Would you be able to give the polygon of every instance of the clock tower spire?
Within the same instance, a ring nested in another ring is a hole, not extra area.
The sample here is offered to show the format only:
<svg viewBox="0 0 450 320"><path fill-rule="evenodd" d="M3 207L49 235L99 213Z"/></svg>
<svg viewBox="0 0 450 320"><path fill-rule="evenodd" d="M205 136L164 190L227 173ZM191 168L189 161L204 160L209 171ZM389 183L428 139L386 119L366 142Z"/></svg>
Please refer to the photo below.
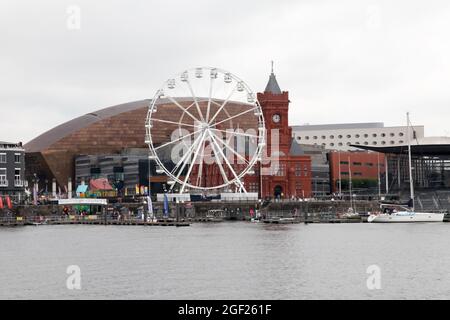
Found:
<svg viewBox="0 0 450 320"><path fill-rule="evenodd" d="M267 139L268 145L271 145L272 136L278 129L279 141L279 150L286 155L289 153L292 137L292 130L289 126L288 122L289 100L288 91L281 91L280 87L276 79L273 68L273 60L271 63L271 72L269 76L269 80L263 93L258 93L257 97L263 112L265 120L267 132ZM268 155L269 155L273 152L269 148Z"/></svg>

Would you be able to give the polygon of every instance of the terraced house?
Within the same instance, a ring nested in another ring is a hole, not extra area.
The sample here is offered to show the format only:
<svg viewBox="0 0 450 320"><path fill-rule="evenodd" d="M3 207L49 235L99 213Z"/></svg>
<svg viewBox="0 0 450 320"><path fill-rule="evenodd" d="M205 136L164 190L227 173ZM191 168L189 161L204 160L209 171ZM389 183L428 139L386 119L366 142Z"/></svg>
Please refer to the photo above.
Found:
<svg viewBox="0 0 450 320"><path fill-rule="evenodd" d="M25 151L21 143L15 143L1 142L0 140L0 196L10 196L15 202L19 202L23 199L26 185L24 177L25 169L25 159L24 155Z"/></svg>

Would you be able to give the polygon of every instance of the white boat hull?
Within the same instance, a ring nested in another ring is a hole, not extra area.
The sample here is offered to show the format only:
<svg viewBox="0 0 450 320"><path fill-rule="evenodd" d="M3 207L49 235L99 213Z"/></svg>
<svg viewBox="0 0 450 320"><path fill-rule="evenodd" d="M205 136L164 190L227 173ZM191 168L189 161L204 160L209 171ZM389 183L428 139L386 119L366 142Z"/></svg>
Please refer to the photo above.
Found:
<svg viewBox="0 0 450 320"><path fill-rule="evenodd" d="M378 223L400 223L423 222L443 222L444 218L444 213L423 213L418 212L414 213L400 213L388 214L370 215L367 222Z"/></svg>

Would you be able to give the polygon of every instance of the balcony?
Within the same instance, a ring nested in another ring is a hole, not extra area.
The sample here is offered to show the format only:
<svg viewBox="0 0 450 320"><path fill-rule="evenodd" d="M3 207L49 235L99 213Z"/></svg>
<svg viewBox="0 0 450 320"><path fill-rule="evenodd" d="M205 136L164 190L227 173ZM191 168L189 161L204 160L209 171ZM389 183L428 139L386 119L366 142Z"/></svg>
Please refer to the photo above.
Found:
<svg viewBox="0 0 450 320"><path fill-rule="evenodd" d="M8 187L8 180L3 179L1 180L0 181L0 187Z"/></svg>
<svg viewBox="0 0 450 320"><path fill-rule="evenodd" d="M22 180L15 179L14 182L14 187L24 187L24 181Z"/></svg>

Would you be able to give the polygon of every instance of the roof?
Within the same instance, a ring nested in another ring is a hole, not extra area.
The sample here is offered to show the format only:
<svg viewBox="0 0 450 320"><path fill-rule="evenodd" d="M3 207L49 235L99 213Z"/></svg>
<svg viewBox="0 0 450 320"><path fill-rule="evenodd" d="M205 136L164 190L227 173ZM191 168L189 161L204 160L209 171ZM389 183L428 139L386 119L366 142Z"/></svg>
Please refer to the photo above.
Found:
<svg viewBox="0 0 450 320"><path fill-rule="evenodd" d="M384 123L380 122L375 122L371 123L352 123L334 124L330 124L308 125L303 125L291 126L294 131L304 131L327 130L346 129L379 128L384 128Z"/></svg>
<svg viewBox="0 0 450 320"><path fill-rule="evenodd" d="M93 190L113 190L113 188L110 184L108 180L105 178L98 178L100 179L90 180L90 189Z"/></svg>
<svg viewBox="0 0 450 320"><path fill-rule="evenodd" d="M27 143L24 147L27 152L38 152L45 149L66 136L96 122L122 113L135 110L144 107L150 103L150 100L146 99L147 100L142 100L118 105L102 109L76 118L64 123L44 133Z"/></svg>
<svg viewBox="0 0 450 320"><path fill-rule="evenodd" d="M281 90L279 86L274 73L272 72L269 77L269 80L264 91L265 92L269 92L275 94L282 94Z"/></svg>
<svg viewBox="0 0 450 320"><path fill-rule="evenodd" d="M450 137L425 137L423 138L415 139L411 141L411 154L421 156L450 156ZM361 149L384 153L396 154L407 153L408 151L408 144L400 144L402 145L384 146L374 146L352 145L351 146Z"/></svg>
<svg viewBox="0 0 450 320"><path fill-rule="evenodd" d="M152 103L150 99L141 100L117 105L86 114L59 125L40 135L24 145L24 149L29 153L40 152L48 148L60 140L76 132L97 122L128 112L135 111L139 109L146 108ZM192 97L178 97L174 99L181 103L183 102L192 101ZM163 104L172 103L167 99L160 99L157 104L159 105ZM229 103L236 103L243 104L242 102L229 101ZM202 99L201 97L197 97L197 99Z"/></svg>

